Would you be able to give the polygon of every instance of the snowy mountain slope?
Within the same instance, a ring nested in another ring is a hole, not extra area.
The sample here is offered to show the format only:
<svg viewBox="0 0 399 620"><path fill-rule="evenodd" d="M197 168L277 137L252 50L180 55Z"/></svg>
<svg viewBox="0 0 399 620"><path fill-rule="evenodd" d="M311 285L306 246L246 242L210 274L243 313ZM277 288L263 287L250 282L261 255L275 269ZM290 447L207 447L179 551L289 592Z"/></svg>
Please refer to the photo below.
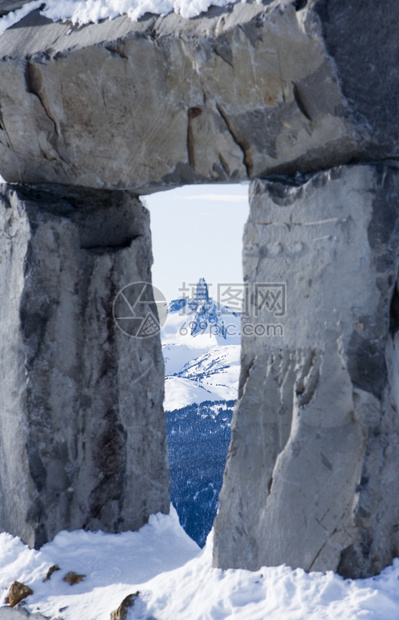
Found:
<svg viewBox="0 0 399 620"><path fill-rule="evenodd" d="M208 351L188 361L172 375L166 376L165 383L165 397L164 406L167 411L181 408L193 403L201 403L205 401L236 400L237 396L239 374L240 370L240 347L235 345L221 347L215 346ZM194 355L198 352L194 348ZM193 349L191 353L193 358Z"/></svg>
<svg viewBox="0 0 399 620"><path fill-rule="evenodd" d="M166 411L171 491L171 498L186 531L202 547L210 530L216 513L230 437L230 425L233 406L236 399L240 365L240 315L210 298L205 280L201 278L191 299L183 298L171 302L166 323L161 333L166 371L164 407Z"/></svg>
<svg viewBox="0 0 399 620"><path fill-rule="evenodd" d="M229 368L237 363L237 358L239 358L240 348L238 345L221 346L213 347L205 353L186 363L183 367L176 375L181 377L192 378L203 381L209 381L216 376L221 375L229 376ZM225 379L222 383L225 384Z"/></svg>
<svg viewBox="0 0 399 620"><path fill-rule="evenodd" d="M207 401L214 401L219 400L219 396L192 380L172 376L165 379L165 392L164 407L167 412L182 408L190 404L194 403L198 404Z"/></svg>
<svg viewBox="0 0 399 620"><path fill-rule="evenodd" d="M236 399L240 364L240 332L241 320L239 314L211 299L204 279L200 279L193 299L179 299L171 302L167 319L161 333L165 366L165 396L164 407L168 411L184 407L193 403L201 403L205 401L232 400Z"/></svg>

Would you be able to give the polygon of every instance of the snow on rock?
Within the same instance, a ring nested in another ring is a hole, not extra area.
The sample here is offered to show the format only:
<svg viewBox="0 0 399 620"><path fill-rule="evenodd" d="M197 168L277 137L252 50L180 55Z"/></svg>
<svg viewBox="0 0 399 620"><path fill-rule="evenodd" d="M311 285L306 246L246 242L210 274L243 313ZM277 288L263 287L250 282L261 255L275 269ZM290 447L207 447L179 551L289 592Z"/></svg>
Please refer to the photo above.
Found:
<svg viewBox="0 0 399 620"><path fill-rule="evenodd" d="M112 19L125 14L133 21L137 21L146 13L164 16L172 12L179 14L184 18L193 18L208 10L211 5L221 7L235 3L239 0L99 0L47 0L45 4L40 0L25 3L21 0L15 3L16 9L6 14L0 21L0 34L27 15L32 11L40 8L43 14L55 22L60 21L70 21L75 25L82 25L92 23L97 23L104 20ZM16 8L22 4L21 8Z"/></svg>
<svg viewBox="0 0 399 620"><path fill-rule="evenodd" d="M21 20L27 15L34 10L38 9L44 4L39 0L34 1L24 4L21 0L21 5L25 4L19 8L8 13L1 17L0 22L0 36L6 30ZM3 178L0 182L4 182Z"/></svg>
<svg viewBox="0 0 399 620"><path fill-rule="evenodd" d="M230 618L242 620L321 620L335 620L340 617L347 619L388 620L397 620L399 599L397 584L399 577L399 562L395 561L394 568L388 568L379 578L360 581L344 580L332 572L308 574L301 569L293 570L286 566L264 567L254 572L238 569L223 570L211 568L212 544L212 532L208 538L205 549L194 559L172 573L158 576L148 583L148 591L143 589L142 598L146 606L145 610L148 615L154 614L157 620L210 620L220 620ZM140 617L131 613L129 620Z"/></svg>
<svg viewBox="0 0 399 620"><path fill-rule="evenodd" d="M69 19L74 23L84 24L91 22L97 22L104 19L112 19L125 13L133 20L137 20L146 13L165 15L173 11L185 18L192 18L208 10L209 6L224 6L231 3L225 0L105 0L47 0L44 14L55 21Z"/></svg>

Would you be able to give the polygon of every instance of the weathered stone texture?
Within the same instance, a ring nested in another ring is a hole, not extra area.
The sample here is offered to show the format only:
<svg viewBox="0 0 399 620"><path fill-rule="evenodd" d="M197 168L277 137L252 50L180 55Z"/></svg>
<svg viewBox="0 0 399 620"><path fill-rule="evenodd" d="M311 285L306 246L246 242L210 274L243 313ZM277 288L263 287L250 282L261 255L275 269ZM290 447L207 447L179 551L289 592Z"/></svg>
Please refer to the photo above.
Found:
<svg viewBox="0 0 399 620"><path fill-rule="evenodd" d="M328 55L333 58L342 91L346 98L353 122L363 136L364 150L368 158L399 157L399 125L393 121L397 114L397 98L399 90L399 49L397 43L399 15L397 2L390 0L381 0L377 3L366 3L360 0L318 0L314 4L315 11L319 16L323 34L323 39Z"/></svg>
<svg viewBox="0 0 399 620"><path fill-rule="evenodd" d="M256 177L275 170L311 170L350 160L362 148L357 129L349 120L349 111L338 83L334 64L325 50L318 16L312 10L296 11L292 2L267 2L261 3L238 3L222 9L212 9L197 19L187 20L173 13L165 17L149 16L134 24L127 16L77 29L69 23L53 23L35 11L0 38L0 104L1 108L0 157L2 174L9 181L61 183L93 187L137 188L141 192L190 182L235 181Z"/></svg>
<svg viewBox="0 0 399 620"><path fill-rule="evenodd" d="M0 37L0 157L2 173L7 181L60 183L99 188L136 188L141 192L152 191L157 187L209 181L232 182L276 172L289 173L313 171L353 160L396 157L399 131L395 122L399 76L396 43L397 5L390 0L365 5L361 0L317 0L302 2L264 0L214 8L190 21L172 13L164 17L147 15L135 24L127 16L77 28L68 23L53 23L36 10Z"/></svg>
<svg viewBox="0 0 399 620"><path fill-rule="evenodd" d="M10 182L64 186L3 188L1 195L0 332L0 526L37 547L63 528L101 528L113 531L139 527L151 512L168 509L164 422L162 418L162 362L159 339L133 340L117 331L111 317L112 300L118 289L134 280L150 280L150 251L147 215L129 190L145 193L186 183L233 182L276 175L275 181L254 181L251 192L251 215L245 235L245 272L249 283L287 283L288 314L273 318L268 336L244 336L240 396L234 419L232 442L215 530L215 565L248 568L281 563L357 576L377 573L399 552L398 433L397 410L399 398L397 255L398 173L394 163L399 136L396 112L399 83L397 33L399 5L389 0L373 3L356 0L263 1L213 8L196 20L148 15L135 24L127 16L82 27L52 22L35 10L0 38L0 173ZM392 164L335 168L337 164L389 158ZM264 304L255 324L266 328L272 314ZM290 182L286 176L322 170L331 170ZM272 335L276 321L284 331L284 337Z"/></svg>
<svg viewBox="0 0 399 620"><path fill-rule="evenodd" d="M3 16L12 11L15 11L19 9L25 4L26 4L31 0L0 0L0 15Z"/></svg>
<svg viewBox="0 0 399 620"><path fill-rule="evenodd" d="M150 281L151 250L148 213L135 196L127 192L78 190L68 193L65 187L44 189L3 186L1 192L0 227L3 240L0 265L0 411L0 529L18 535L31 546L39 547L62 529L100 529L117 532L141 527L151 513L169 510L168 481L162 400L163 394L163 364L159 337L144 339L129 338L118 329L112 318L112 304L117 291L131 281Z"/></svg>
<svg viewBox="0 0 399 620"><path fill-rule="evenodd" d="M285 316L275 316L259 295L251 297L251 315L244 320L244 332L253 326L282 325L284 336L243 336L242 367L239 398L232 425L232 438L215 527L214 565L255 569L263 565L285 564L310 570L335 570L346 576L359 577L377 573L399 555L399 449L398 335L397 286L399 242L399 169L377 165L336 168L290 184L288 180L252 182L250 194L251 210L244 237L244 274L248 283L286 283L287 303Z"/></svg>

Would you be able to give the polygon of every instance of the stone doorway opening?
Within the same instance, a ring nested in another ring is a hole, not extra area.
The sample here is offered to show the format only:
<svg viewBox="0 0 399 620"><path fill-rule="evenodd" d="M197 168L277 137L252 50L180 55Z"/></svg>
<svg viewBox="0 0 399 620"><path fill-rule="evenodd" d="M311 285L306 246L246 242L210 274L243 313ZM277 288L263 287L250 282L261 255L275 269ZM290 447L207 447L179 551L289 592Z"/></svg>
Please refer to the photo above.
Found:
<svg viewBox="0 0 399 620"><path fill-rule="evenodd" d="M187 186L146 196L143 201L150 211L154 263L152 271L153 285L165 294L168 304L168 317L161 332L162 346L165 363L165 395L164 406L166 415L171 498L184 529L200 546L204 545L216 513L230 437L230 429L233 407L237 396L240 359L240 313L245 294L241 261L243 228L248 216L248 185L203 185L199 186Z"/></svg>

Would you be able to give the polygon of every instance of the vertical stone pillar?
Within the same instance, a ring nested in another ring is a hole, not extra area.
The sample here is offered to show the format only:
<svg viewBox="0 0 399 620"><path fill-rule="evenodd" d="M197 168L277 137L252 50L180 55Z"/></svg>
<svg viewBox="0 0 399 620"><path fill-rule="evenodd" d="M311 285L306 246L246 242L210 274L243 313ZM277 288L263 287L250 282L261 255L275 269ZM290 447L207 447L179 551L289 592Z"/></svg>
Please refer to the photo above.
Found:
<svg viewBox="0 0 399 620"><path fill-rule="evenodd" d="M114 532L139 528L153 512L169 510L169 502L165 428L162 405L163 395L163 362L159 336L133 339L122 332L113 321L113 301L118 291L131 282L150 281L150 267L152 260L148 213L134 194L126 191L95 191L53 187L49 190L16 186L2 186L0 218L1 237L0 264L0 529L19 536L31 546L39 547L62 529L81 528Z"/></svg>
<svg viewBox="0 0 399 620"><path fill-rule="evenodd" d="M256 569L263 565L285 564L310 570L333 570L351 578L378 574L399 552L399 296L397 290L399 240L399 170L381 164L335 168L292 184L287 179L252 182L250 194L251 211L244 238L244 276L252 290L249 314L243 321L241 391L233 419L231 444L215 527L214 560L215 566Z"/></svg>

